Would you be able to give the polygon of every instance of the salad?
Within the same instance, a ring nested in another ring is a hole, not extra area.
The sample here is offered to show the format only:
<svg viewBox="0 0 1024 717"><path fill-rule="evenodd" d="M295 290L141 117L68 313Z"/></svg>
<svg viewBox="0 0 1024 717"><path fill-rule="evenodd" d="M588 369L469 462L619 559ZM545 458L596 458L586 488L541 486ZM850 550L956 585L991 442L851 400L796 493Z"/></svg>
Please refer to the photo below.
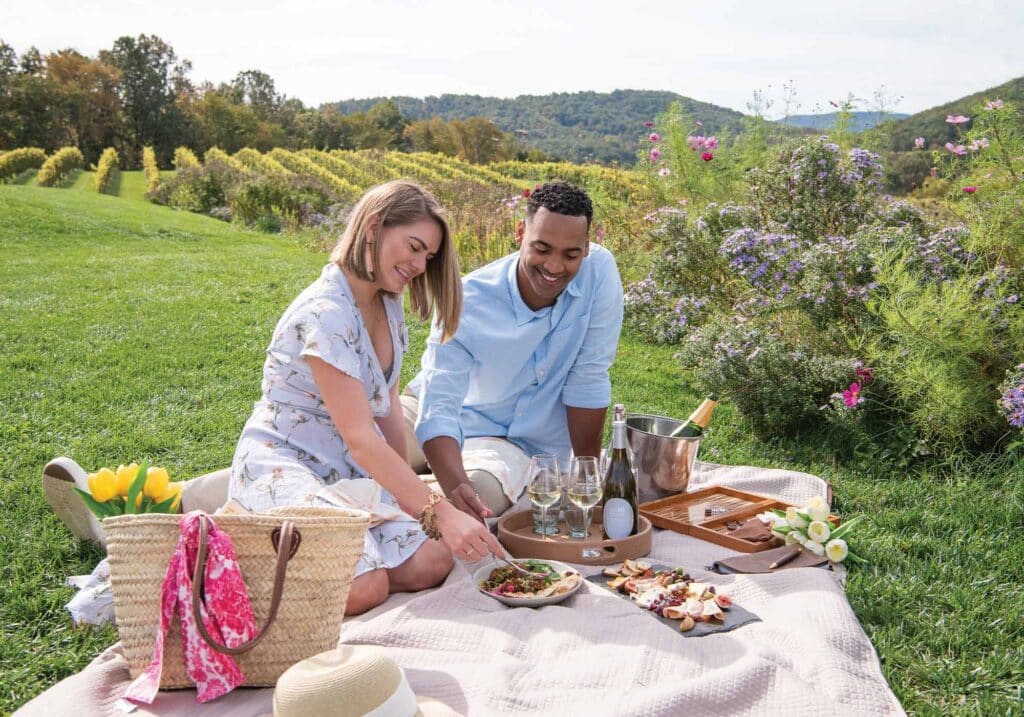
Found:
<svg viewBox="0 0 1024 717"><path fill-rule="evenodd" d="M525 598L546 597L567 592L575 587L580 579L580 574L570 570L561 574L546 562L531 559L516 561L517 565L526 570L541 575L537 577L525 575L508 566L496 567L479 586L481 590L493 595L514 598Z"/></svg>

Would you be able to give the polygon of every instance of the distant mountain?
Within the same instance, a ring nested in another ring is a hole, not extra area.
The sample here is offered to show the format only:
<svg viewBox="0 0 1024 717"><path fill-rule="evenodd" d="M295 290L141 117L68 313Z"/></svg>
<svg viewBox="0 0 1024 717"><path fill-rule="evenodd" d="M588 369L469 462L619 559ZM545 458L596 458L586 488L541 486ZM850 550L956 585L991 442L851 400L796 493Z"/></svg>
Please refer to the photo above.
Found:
<svg viewBox="0 0 1024 717"><path fill-rule="evenodd" d="M644 124L666 110L671 102L678 101L693 118L702 122L704 134L728 132L735 134L741 130L743 115L739 112L672 93L659 91L618 90L608 93L586 92L519 96L513 99L449 94L422 99L409 97L376 98L340 101L334 104L344 114L363 112L384 99L392 99L405 116L412 119L428 119L436 116L448 120L479 116L490 118L504 131L516 133L526 145L536 147L553 156L576 162L595 162L631 165L635 162L640 140L648 132Z"/></svg>
<svg viewBox="0 0 1024 717"><path fill-rule="evenodd" d="M779 123L795 127L826 131L833 127L840 113L832 112L830 113L793 115L783 120L778 120ZM904 113L886 113L883 118L878 112L861 111L851 113L851 131L859 132L877 125L882 120L901 119L911 116Z"/></svg>
<svg viewBox="0 0 1024 717"><path fill-rule="evenodd" d="M972 116L977 106L989 100L999 99L1013 101L1020 106L1024 104L1024 77L1019 77L998 86L966 96L939 106L918 113L897 122L892 129L892 149L899 151L912 150L915 137L926 137L928 148L939 146L958 137L956 126L944 122L948 115L959 115Z"/></svg>

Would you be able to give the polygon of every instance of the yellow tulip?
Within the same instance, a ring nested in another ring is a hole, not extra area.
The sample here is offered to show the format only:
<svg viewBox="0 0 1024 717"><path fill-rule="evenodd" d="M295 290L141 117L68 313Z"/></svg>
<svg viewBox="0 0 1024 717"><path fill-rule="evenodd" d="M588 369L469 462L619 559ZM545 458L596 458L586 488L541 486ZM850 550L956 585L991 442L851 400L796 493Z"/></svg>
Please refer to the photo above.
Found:
<svg viewBox="0 0 1024 717"><path fill-rule="evenodd" d="M176 498L168 509L168 512L175 513L179 511L181 500L183 484L179 482L171 482L168 486L167 490L162 497L157 500L158 503L165 501L173 496Z"/></svg>
<svg viewBox="0 0 1024 717"><path fill-rule="evenodd" d="M152 500L157 501L166 493L169 483L169 475L165 468L158 467L153 467L148 469L143 491L144 495Z"/></svg>
<svg viewBox="0 0 1024 717"><path fill-rule="evenodd" d="M122 497L127 497L131 483L137 475L138 469L138 465L134 462L127 466L123 465L119 465L116 472L117 482L117 492Z"/></svg>
<svg viewBox="0 0 1024 717"><path fill-rule="evenodd" d="M102 468L98 472L88 475L88 482L90 494L98 502L103 503L108 501L117 496L117 479L115 473L108 468Z"/></svg>

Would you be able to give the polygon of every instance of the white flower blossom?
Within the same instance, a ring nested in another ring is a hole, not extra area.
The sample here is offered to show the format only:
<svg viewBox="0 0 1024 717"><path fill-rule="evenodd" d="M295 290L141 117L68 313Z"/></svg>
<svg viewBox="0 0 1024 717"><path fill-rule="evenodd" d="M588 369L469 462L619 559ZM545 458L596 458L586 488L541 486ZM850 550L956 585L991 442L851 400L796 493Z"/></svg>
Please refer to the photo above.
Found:
<svg viewBox="0 0 1024 717"><path fill-rule="evenodd" d="M804 543L804 547L811 552L820 557L825 555L825 546L818 542L813 540L808 540Z"/></svg>
<svg viewBox="0 0 1024 717"><path fill-rule="evenodd" d="M786 511L786 519L791 528L807 528L807 521L798 514L798 509L794 507L789 507Z"/></svg>
<svg viewBox="0 0 1024 717"><path fill-rule="evenodd" d="M808 527L807 532L808 537L815 541L823 544L828 541L831 530L829 524L820 520L813 520Z"/></svg>
<svg viewBox="0 0 1024 717"><path fill-rule="evenodd" d="M809 500L804 511L815 521L827 521L829 516L829 508L828 504L822 496L815 496Z"/></svg>
<svg viewBox="0 0 1024 717"><path fill-rule="evenodd" d="M837 563L841 562L848 556L848 547L846 543L843 539L839 538L828 542L825 549L828 559Z"/></svg>

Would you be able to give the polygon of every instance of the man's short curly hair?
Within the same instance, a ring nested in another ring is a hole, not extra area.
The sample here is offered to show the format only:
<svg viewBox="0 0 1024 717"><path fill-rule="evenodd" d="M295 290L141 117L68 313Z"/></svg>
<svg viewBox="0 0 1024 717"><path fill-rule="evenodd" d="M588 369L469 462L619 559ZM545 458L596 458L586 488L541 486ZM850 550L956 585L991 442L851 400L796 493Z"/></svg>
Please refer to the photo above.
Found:
<svg viewBox="0 0 1024 717"><path fill-rule="evenodd" d="M545 208L552 212L568 216L586 216L588 230L593 217L593 204L586 192L581 188L563 181L555 181L539 185L530 195L527 202L526 215L527 219L532 218L541 207Z"/></svg>

